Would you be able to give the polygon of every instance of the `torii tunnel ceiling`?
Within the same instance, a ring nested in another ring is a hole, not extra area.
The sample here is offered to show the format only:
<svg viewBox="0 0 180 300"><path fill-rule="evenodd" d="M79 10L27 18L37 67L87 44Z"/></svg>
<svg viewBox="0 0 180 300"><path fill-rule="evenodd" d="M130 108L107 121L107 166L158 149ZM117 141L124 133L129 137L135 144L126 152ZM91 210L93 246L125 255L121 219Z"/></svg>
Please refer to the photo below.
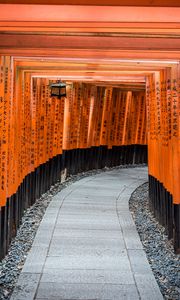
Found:
<svg viewBox="0 0 180 300"><path fill-rule="evenodd" d="M98 96L106 89L108 95L113 95L112 88L126 93L126 97L131 92L132 99L131 103L137 99L143 99L146 104L147 126L146 137L144 134L144 143L148 143L148 157L150 184L152 191L157 184L161 184L170 197L170 208L166 209L171 212L175 208L175 226L179 227L177 219L180 214L179 204L180 182L180 143L179 134L180 130L179 111L180 38L180 0L110 0L101 1L97 0L50 0L13 0L0 0L0 71L2 79L0 83L1 99L11 99L12 108L10 115L21 96L26 98L29 91L27 86L31 87L31 100L33 96L33 86L46 85L44 80L52 81L60 79L68 84L75 83L78 90L78 84L85 84L87 91L89 87L93 85L100 88ZM175 232L175 248L180 249L179 240L179 228ZM168 221L169 237L173 235L172 222ZM133 111L136 112L136 102L134 102ZM173 219L172 215L168 215L166 219ZM3 170L0 161L0 172ZM139 106L139 113L143 112ZM3 204L7 198L4 196ZM12 99L18 100L14 103Z"/></svg>
<svg viewBox="0 0 180 300"><path fill-rule="evenodd" d="M136 5L132 6L134 1L126 1L127 6L117 6L121 2L121 5L126 5L123 1L103 1L103 7L101 1L93 1L89 7L90 1L51 1L51 5L46 5L49 1L42 1L0 1L2 3L10 3L8 4L0 4L0 50L2 55L12 55L23 68L27 67L33 72L58 76L57 69L62 79L97 81L118 82L138 84L144 85L145 81L146 75L175 64L179 57L180 41L179 37L180 27L180 7L174 7L178 5L178 1L171 1L171 5L166 1L156 1L156 6L151 6L153 1L136 1ZM14 3L28 3L20 5Z"/></svg>
<svg viewBox="0 0 180 300"><path fill-rule="evenodd" d="M0 4L0 51L2 55L12 55L24 69L26 67L33 72L40 73L53 76L60 75L62 79L70 79L74 80L118 82L129 83L144 85L145 81L146 75L175 64L179 57L180 41L179 37L180 29L180 7L174 7L178 5L178 1L171 1L171 5L166 1L156 1L157 6L152 7L152 1L136 1L136 6L132 6L134 1L126 1L127 6L118 6L120 2L125 5L125 1L104 1L102 6L102 1L91 1L91 7L89 1L51 1L51 5L47 5L48 1L42 1L0 1L2 3L10 3L8 4ZM24 3L28 3L20 5L14 3Z"/></svg>

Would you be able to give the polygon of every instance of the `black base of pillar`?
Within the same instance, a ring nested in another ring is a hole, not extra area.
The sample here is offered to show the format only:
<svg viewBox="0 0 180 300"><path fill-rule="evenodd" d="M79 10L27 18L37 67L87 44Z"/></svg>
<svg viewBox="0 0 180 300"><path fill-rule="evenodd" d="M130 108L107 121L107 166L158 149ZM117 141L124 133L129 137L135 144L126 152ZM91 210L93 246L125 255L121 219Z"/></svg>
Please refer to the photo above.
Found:
<svg viewBox="0 0 180 300"><path fill-rule="evenodd" d="M173 200L172 196L166 189L161 182L160 182L155 178L153 176L149 175L149 202L150 208L154 215L154 216L159 222L162 226L164 226L169 239L173 239L173 241L175 253L180 253L180 205L173 204Z"/></svg>

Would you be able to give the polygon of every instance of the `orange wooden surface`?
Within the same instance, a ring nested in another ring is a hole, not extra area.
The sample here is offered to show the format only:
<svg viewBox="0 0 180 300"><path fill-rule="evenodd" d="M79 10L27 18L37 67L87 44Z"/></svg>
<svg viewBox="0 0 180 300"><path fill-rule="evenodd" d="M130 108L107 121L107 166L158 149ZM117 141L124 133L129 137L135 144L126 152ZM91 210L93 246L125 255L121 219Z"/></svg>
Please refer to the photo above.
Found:
<svg viewBox="0 0 180 300"><path fill-rule="evenodd" d="M180 6L178 0L171 0L171 2L168 1L170 0L158 0L154 1L148 0L135 0L137 1L131 0L102 0L55 0L51 0L50 4L53 5L98 5L105 6L103 5L118 6L162 6L160 7L167 6ZM0 0L0 3L4 3L9 4L7 3L18 4L39 4L43 5L45 4L49 4L49 0Z"/></svg>
<svg viewBox="0 0 180 300"><path fill-rule="evenodd" d="M4 205L7 197L14 193L26 174L30 173L40 164L67 149L106 145L110 148L117 145L144 144L148 143L149 174L158 179L173 196L174 203L180 203L179 195L180 179L180 152L179 85L180 69L179 65L180 49L180 12L179 1L166 1L159 0L155 3L149 0L105 1L94 0L90 1L79 0L78 3L72 0L52 0L50 4L47 0L11 1L5 0L0 3L24 3L27 5L0 4L0 54L0 78L0 176L1 180L0 191L0 204ZM49 83L61 77L64 81L71 82L67 89L67 98L60 101L49 96ZM146 100L144 94L144 87L146 83Z"/></svg>
<svg viewBox="0 0 180 300"><path fill-rule="evenodd" d="M93 22L179 22L179 17L180 7L125 7L115 6L117 7L103 6L72 6L64 5L63 10L61 6L42 5L23 5L19 6L10 4L5 5L0 3L0 19L3 21L42 21L40 22L49 21L55 21L88 22L88 21Z"/></svg>
<svg viewBox="0 0 180 300"><path fill-rule="evenodd" d="M179 91L179 65L177 65L172 68L162 71L148 78L148 94L146 98L147 100L148 126L148 139L149 157L148 161L149 169L149 174L158 179L173 196L173 202L179 205L180 201L180 141L179 118L179 108L180 104Z"/></svg>
<svg viewBox="0 0 180 300"><path fill-rule="evenodd" d="M11 72L12 62L10 57L1 57L1 86L0 90L1 96L1 115L5 119L0 119L1 129L1 160L0 169L1 179L5 185L1 185L1 205L5 204L6 198L14 193L25 176L41 164L65 150L79 148L84 148L93 146L106 145L110 148L117 145L146 144L146 131L148 135L149 155L149 173L158 179L173 195L173 203L179 203L179 182L180 178L179 163L179 65L175 65L148 75L147 80L147 89L146 106L143 92L122 91L116 87L98 87L92 84L76 82L69 84L67 88L67 98L60 100L50 97L49 84L52 80L45 78L31 77L31 73L21 69ZM13 98L11 83L16 82ZM147 116L148 126L146 126L146 112Z"/></svg>

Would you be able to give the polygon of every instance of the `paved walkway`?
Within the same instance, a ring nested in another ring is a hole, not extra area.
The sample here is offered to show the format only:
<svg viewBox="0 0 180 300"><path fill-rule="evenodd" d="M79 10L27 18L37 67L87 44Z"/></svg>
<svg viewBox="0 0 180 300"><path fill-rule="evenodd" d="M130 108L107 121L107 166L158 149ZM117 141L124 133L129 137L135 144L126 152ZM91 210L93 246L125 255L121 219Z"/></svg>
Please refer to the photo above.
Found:
<svg viewBox="0 0 180 300"><path fill-rule="evenodd" d="M35 299L40 300L44 299L54 300L58 299L89 300L111 299L120 300L127 299L134 300L138 299L151 300L163 299L149 265L128 207L128 201L132 192L140 185L147 180L147 168L132 168L128 169L116 169L103 173L85 178L71 185L55 196L49 206L42 221L18 282L17 286L10 300L28 300Z"/></svg>

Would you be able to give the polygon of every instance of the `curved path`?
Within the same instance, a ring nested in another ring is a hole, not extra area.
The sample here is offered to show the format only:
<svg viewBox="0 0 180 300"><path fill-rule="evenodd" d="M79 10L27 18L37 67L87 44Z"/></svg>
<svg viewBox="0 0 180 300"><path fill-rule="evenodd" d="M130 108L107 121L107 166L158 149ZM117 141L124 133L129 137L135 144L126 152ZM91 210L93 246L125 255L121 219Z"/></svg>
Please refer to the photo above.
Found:
<svg viewBox="0 0 180 300"><path fill-rule="evenodd" d="M98 300L102 299L111 300L135 299L154 300L163 299L149 265L128 207L128 201L132 192L140 185L147 181L147 168L116 169L82 179L69 186L55 196L47 209L38 231L14 292L11 299L22 300L28 299L47 300L65 299Z"/></svg>

